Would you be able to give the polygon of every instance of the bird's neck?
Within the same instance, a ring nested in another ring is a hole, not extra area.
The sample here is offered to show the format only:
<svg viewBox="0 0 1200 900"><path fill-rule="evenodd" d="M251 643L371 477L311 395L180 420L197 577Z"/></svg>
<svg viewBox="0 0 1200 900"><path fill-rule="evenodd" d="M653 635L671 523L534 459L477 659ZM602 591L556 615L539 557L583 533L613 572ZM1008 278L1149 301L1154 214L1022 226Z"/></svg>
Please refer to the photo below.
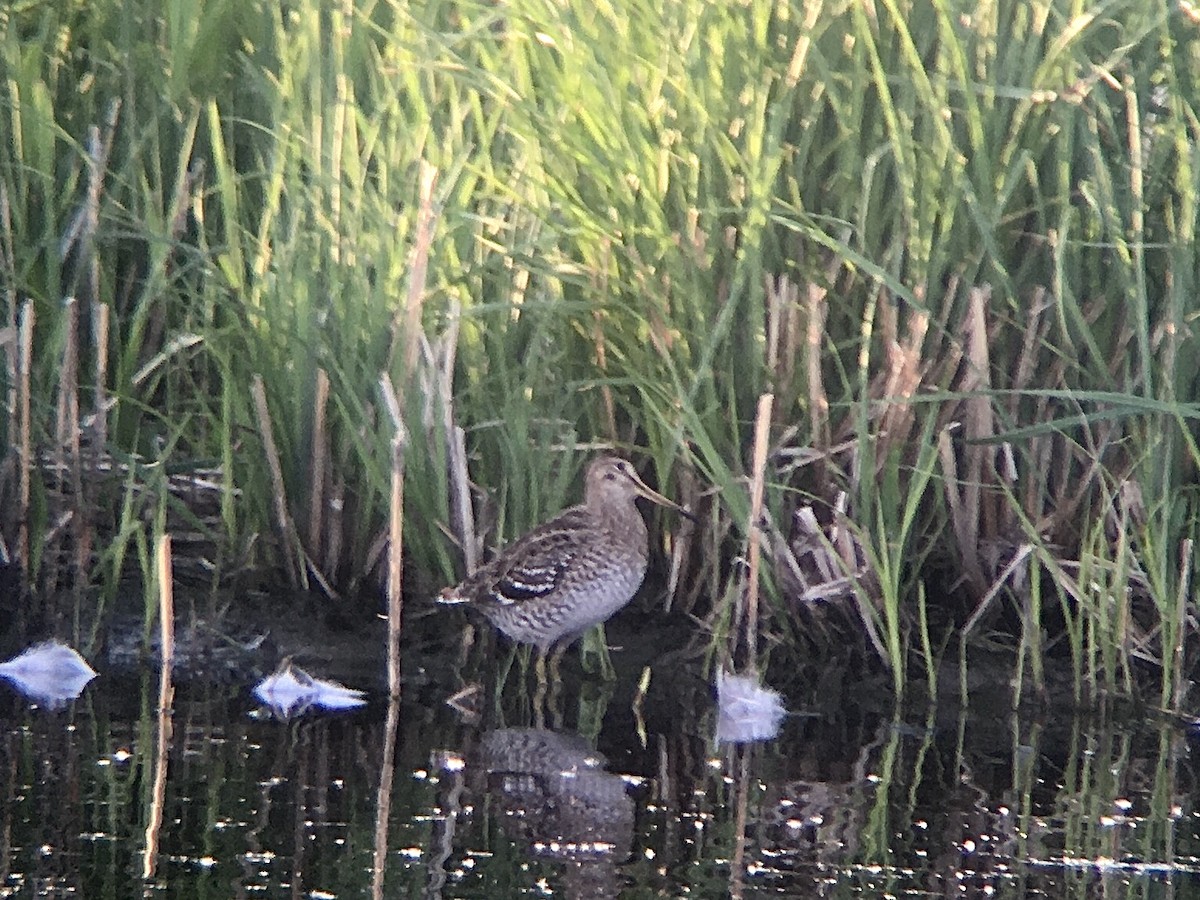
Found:
<svg viewBox="0 0 1200 900"><path fill-rule="evenodd" d="M647 531L643 517L632 498L626 498L615 504L606 504L594 510L604 529L624 543L645 548L647 541Z"/></svg>

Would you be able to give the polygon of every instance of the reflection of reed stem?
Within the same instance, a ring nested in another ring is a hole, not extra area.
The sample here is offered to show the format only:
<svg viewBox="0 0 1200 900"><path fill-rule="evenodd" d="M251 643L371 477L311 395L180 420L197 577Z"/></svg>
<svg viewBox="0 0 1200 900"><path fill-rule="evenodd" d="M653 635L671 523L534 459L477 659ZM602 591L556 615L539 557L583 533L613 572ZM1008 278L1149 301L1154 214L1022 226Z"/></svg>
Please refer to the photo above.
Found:
<svg viewBox="0 0 1200 900"><path fill-rule="evenodd" d="M157 717L158 721L154 778L149 819L147 824L143 859L143 879L150 879L154 876L164 806L168 766L168 752L172 735L173 688L171 678L174 639L172 567L170 535L162 534L157 542L156 553L159 587L159 607L161 642L161 663Z"/></svg>
<svg viewBox="0 0 1200 900"><path fill-rule="evenodd" d="M750 762L750 756L753 748L753 744L738 744L734 752L738 764L735 828L735 841L730 873L730 897L734 900L742 900L744 894L746 833Z"/></svg>
<svg viewBox="0 0 1200 900"><path fill-rule="evenodd" d="M396 739L399 717L399 699L397 694L393 693L389 701L385 728L384 743L379 786L376 799L376 817L375 821L372 884L372 900L382 900L385 880L388 839L388 827L394 772Z"/></svg>
<svg viewBox="0 0 1200 900"><path fill-rule="evenodd" d="M458 761L449 751L436 751L434 768L439 772L439 807L442 814L431 821L432 831L428 844L429 848L427 868L428 877L423 895L428 900L436 900L441 897L448 880L446 864L454 852L458 821L464 813L462 798L465 788L464 767L453 764Z"/></svg>
<svg viewBox="0 0 1200 900"><path fill-rule="evenodd" d="M169 674L173 659L174 630L173 625L173 597L171 540L169 534L164 534L159 537L156 550L159 590L159 609L161 636L161 654L163 671ZM160 694L160 707L169 706L169 697L165 698ZM165 681L169 687L169 678Z"/></svg>

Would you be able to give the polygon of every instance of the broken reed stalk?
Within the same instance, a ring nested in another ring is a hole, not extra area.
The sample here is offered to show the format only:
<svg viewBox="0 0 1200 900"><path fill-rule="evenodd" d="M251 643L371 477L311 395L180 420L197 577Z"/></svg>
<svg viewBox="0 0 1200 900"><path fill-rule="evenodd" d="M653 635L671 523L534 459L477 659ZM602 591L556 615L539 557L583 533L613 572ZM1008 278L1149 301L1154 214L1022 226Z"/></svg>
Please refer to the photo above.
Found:
<svg viewBox="0 0 1200 900"><path fill-rule="evenodd" d="M33 333L36 317L33 301L27 301L22 305L19 322L18 388L20 465L19 482L19 526L17 551L22 569L28 578L30 572L29 519L32 473L31 410L31 378Z"/></svg>
<svg viewBox="0 0 1200 900"><path fill-rule="evenodd" d="M402 592L403 511L406 433L403 423L399 401L389 376L384 372L379 384L383 404L392 422L394 434L391 444L391 485L389 503L389 528L387 570L387 598L388 618L387 659L389 694L393 699L400 695L400 656L401 618L403 597Z"/></svg>
<svg viewBox="0 0 1200 900"><path fill-rule="evenodd" d="M758 638L759 571L761 563L762 524L765 469L769 441L769 432L774 395L768 393L761 395L758 402L753 451L750 515L747 532L749 541L749 576L747 612L747 647L750 671L756 673L758 669L757 652Z"/></svg>
<svg viewBox="0 0 1200 900"><path fill-rule="evenodd" d="M279 532L282 552L289 585L296 590L306 580L303 562L297 558L299 541L295 526L290 516L281 462L273 434L263 379L257 372L253 377L252 392L260 432L272 482L276 526Z"/></svg>

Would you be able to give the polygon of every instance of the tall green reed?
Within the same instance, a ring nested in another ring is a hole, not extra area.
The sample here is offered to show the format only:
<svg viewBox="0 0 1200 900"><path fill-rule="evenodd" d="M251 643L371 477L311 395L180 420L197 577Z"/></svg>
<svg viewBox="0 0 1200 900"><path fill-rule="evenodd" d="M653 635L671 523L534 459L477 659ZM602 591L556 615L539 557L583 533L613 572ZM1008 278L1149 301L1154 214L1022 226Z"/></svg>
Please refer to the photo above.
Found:
<svg viewBox="0 0 1200 900"><path fill-rule="evenodd" d="M1114 675L1123 665L1056 571L1089 558L1146 556L1164 697L1179 687L1165 664L1180 642L1178 546L1196 536L1188 476L1194 465L1195 343L1185 325L1195 309L1195 51L1186 15L1129 1L1094 5L860 3L628 4L618 9L437 2L415 5L111 1L79 6L25 5L0 19L0 115L13 139L0 149L6 323L26 297L35 300L35 445L50 446L68 294L110 307L112 352L91 387L112 400L99 441L116 454L152 455L165 438L184 470L220 461L219 558L233 562L263 542L266 562L287 549L269 541L281 492L314 585L351 593L376 583L388 492L388 427L377 406L380 374L396 383L415 444L408 456L406 545L425 589L462 574L462 541L498 542L566 503L581 453L600 442L644 455L665 490L699 481L707 525L694 533L683 589L718 598L749 519L744 481L755 399L767 389L777 396L766 511L783 524L798 498L843 514L869 553L891 662L929 639L912 587L932 583L930 560L958 559L971 599L943 616L960 626L1003 571L1003 545L1030 546L1038 594L1001 584L1022 610L1019 645L1036 657L1053 650L1032 635L1061 606L1077 671L1096 658ZM413 326L405 312L422 165L438 169L438 207L411 379L402 356ZM1115 537L1099 525L1122 478L1138 483L1150 512L1144 531ZM462 429L481 540L456 525L456 429ZM273 477L250 385L260 375L283 484ZM766 625L792 641L793 612L764 569L776 613ZM1138 428L1107 413L1116 398L1141 402ZM1104 566L1117 593L1129 589L1134 566ZM98 343L80 340L81 373L95 373ZM64 237L87 220L90 239L64 255ZM921 410L915 430L896 410Z"/></svg>

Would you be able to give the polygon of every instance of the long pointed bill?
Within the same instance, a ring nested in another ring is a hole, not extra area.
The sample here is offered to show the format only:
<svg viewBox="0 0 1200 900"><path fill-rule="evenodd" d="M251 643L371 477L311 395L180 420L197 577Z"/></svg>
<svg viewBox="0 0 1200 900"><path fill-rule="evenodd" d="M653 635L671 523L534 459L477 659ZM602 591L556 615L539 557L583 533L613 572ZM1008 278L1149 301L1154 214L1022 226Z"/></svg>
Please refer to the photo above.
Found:
<svg viewBox="0 0 1200 900"><path fill-rule="evenodd" d="M641 480L635 472L630 472L629 477L638 491L639 495L657 504L674 510L692 521L696 521L696 516L689 510L652 489Z"/></svg>

